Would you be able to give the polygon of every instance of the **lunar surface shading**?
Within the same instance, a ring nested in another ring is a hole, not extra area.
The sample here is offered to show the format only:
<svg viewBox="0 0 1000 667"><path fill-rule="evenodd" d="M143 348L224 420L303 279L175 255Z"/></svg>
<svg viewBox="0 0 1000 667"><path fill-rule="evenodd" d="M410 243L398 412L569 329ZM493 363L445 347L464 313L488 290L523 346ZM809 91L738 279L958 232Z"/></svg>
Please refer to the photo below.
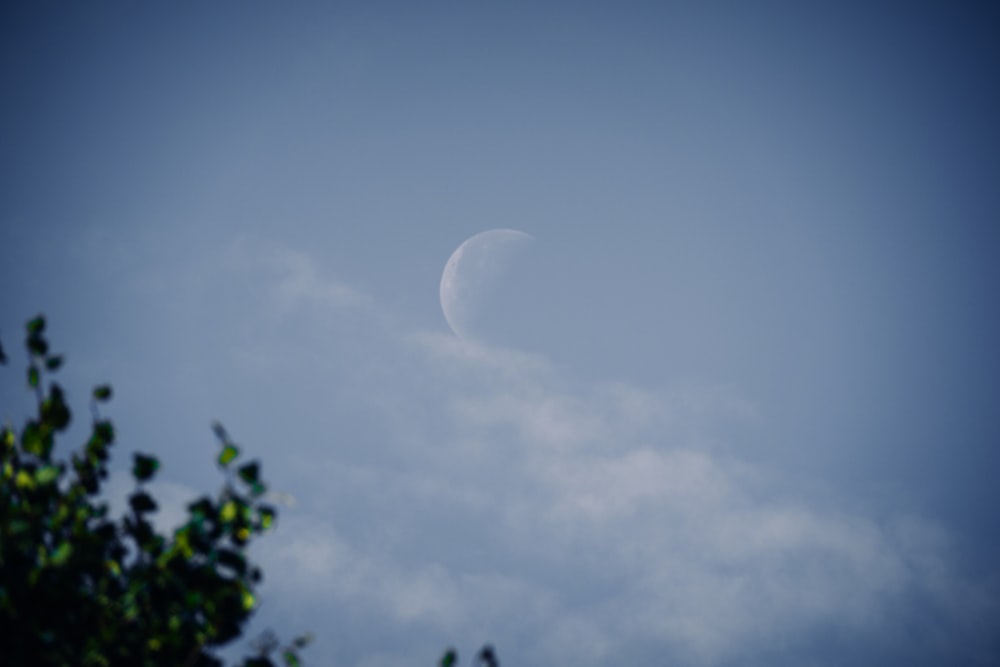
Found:
<svg viewBox="0 0 1000 667"><path fill-rule="evenodd" d="M477 321L483 309L488 307L491 294L502 281L504 274L519 250L534 238L527 233L511 229L493 229L476 234L465 241L452 253L445 266L440 283L440 302L445 319L452 330L461 339L475 339L483 333L477 330Z"/></svg>

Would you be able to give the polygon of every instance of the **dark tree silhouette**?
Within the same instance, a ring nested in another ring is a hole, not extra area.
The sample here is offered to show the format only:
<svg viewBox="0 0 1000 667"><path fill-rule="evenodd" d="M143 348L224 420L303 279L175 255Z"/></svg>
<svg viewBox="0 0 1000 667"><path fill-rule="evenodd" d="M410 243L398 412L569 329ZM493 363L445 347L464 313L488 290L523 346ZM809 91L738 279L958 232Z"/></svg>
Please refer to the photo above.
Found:
<svg viewBox="0 0 1000 667"><path fill-rule="evenodd" d="M135 482L124 517L113 518L100 494L115 437L114 425L100 414L99 405L111 399L111 386L96 386L91 396L92 430L86 444L66 461L54 456L56 437L68 428L72 415L61 386L48 378L60 369L64 357L50 353L42 316L27 323L28 386L37 396L37 414L18 431L11 424L0 428L0 626L4 638L0 653L4 665L166 666L221 666L216 651L240 637L257 604L254 592L262 577L261 570L247 558L247 546L273 526L277 511L264 502L265 486L258 461L241 462L239 448L220 425L213 427L220 446L216 461L226 479L216 496L203 496L187 505L187 520L171 534L159 534L149 519L158 507L147 486L160 466L154 456L135 454L131 472ZM254 653L241 663L244 667L273 666L272 654L288 667L300 664L299 652L310 639L303 635L284 647L268 633L253 645ZM0 347L0 364L8 360Z"/></svg>
<svg viewBox="0 0 1000 667"><path fill-rule="evenodd" d="M131 473L135 483L124 517L112 517L102 491L115 438L114 424L102 416L99 407L113 397L110 385L95 386L90 396L91 434L82 448L65 460L55 456L56 438L70 427L72 414L61 386L51 379L63 364L63 356L50 353L43 316L27 322L27 385L37 398L37 412L18 430L9 423L0 428L0 628L3 632L0 662L11 667L56 665L168 667L213 667L223 665L216 652L241 637L257 605L255 591L262 578L261 569L248 559L247 546L274 526L276 509L265 502L266 487L257 461L240 461L240 449L218 422L212 428L220 446L215 460L225 479L220 492L199 497L187 505L187 520L169 534L160 534L149 519L159 508L148 487L161 465L155 456L135 453ZM301 665L300 652L312 639L306 634L284 645L267 630L250 644L253 653L239 664L243 667L274 667L272 656L288 667ZM476 657L478 667L500 667L493 648L486 644ZM441 667L457 667L458 654L449 648L440 661ZM9 361L0 344L0 365Z"/></svg>

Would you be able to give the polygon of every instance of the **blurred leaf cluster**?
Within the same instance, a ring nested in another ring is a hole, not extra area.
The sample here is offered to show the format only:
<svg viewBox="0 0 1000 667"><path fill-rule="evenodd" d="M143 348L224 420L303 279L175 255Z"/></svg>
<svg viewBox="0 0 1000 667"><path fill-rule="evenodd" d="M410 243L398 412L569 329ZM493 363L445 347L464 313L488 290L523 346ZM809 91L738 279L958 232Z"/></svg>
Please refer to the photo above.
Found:
<svg viewBox="0 0 1000 667"><path fill-rule="evenodd" d="M494 648L488 644L482 647L476 657L476 663L477 667L499 667L499 663ZM439 663L440 667L458 667L459 662L457 651L452 648L448 648L444 653Z"/></svg>
<svg viewBox="0 0 1000 667"><path fill-rule="evenodd" d="M41 315L27 323L28 386L37 396L37 414L19 429L7 424L0 429L0 626L4 638L1 661L4 665L169 666L209 667L222 664L215 651L240 637L257 604L255 591L262 578L261 570L247 558L248 545L274 525L277 511L263 501L266 488L257 461L241 462L239 448L220 425L213 426L221 448L216 460L226 479L217 495L200 497L187 505L187 520L171 534L160 534L150 520L159 507L147 486L161 466L154 456L135 454L131 471L135 483L124 517L112 517L101 493L115 436L114 424L101 416L99 406L113 396L110 386L96 386L91 395L92 432L83 447L66 461L53 456L57 436L68 429L72 415L62 388L48 377L60 369L64 358L50 352ZM303 635L285 646L267 632L241 664L245 667L301 664L299 653L311 638ZM8 361L0 346L0 364Z"/></svg>

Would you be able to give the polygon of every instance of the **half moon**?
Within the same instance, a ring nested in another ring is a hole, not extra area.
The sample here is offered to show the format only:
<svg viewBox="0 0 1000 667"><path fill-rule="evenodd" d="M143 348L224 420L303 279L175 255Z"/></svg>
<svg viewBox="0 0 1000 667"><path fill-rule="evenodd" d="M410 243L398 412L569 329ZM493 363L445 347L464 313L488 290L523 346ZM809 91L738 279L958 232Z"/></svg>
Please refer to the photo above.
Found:
<svg viewBox="0 0 1000 667"><path fill-rule="evenodd" d="M460 339L476 339L476 320L482 308L488 304L490 294L496 287L519 247L532 240L532 236L524 232L512 229L494 229L479 233L465 240L450 256L443 271L440 284L440 302L445 319L452 330Z"/></svg>

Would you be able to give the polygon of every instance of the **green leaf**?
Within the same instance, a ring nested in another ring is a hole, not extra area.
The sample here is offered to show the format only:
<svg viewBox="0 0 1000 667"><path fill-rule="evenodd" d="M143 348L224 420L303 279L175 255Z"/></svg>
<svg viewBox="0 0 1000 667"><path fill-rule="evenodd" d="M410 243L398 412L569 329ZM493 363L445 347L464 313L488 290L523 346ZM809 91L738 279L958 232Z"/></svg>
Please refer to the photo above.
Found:
<svg viewBox="0 0 1000 667"><path fill-rule="evenodd" d="M53 384L50 390L49 398L42 403L42 414L43 420L57 430L61 430L65 428L69 425L71 418L71 414L66 404L62 389L57 385Z"/></svg>
<svg viewBox="0 0 1000 667"><path fill-rule="evenodd" d="M107 444L111 444L114 440L114 428L111 422L106 420L95 423L93 432L94 436L98 438Z"/></svg>
<svg viewBox="0 0 1000 667"><path fill-rule="evenodd" d="M54 444L51 433L51 429L44 428L36 422L32 421L26 425L21 437L21 444L24 451L28 453L44 459L48 456Z"/></svg>
<svg viewBox="0 0 1000 667"><path fill-rule="evenodd" d="M64 564L69 558L72 553L72 543L68 540L59 544L55 551L50 555L50 562L54 565L59 566Z"/></svg>
<svg viewBox="0 0 1000 667"><path fill-rule="evenodd" d="M44 316L38 314L38 316L29 321L26 326L28 333L32 335L37 335L43 333L45 326L45 321Z"/></svg>
<svg viewBox="0 0 1000 667"><path fill-rule="evenodd" d="M211 500L207 496L202 498L188 505L188 509L192 516L192 520L197 523L201 523L215 513L215 507Z"/></svg>
<svg viewBox="0 0 1000 667"><path fill-rule="evenodd" d="M110 444L105 440L96 434L93 434L87 444L86 451L88 461L94 463L107 461L109 457L108 449Z"/></svg>
<svg viewBox="0 0 1000 667"><path fill-rule="evenodd" d="M155 500L147 493L143 491L139 491L129 496L129 503L135 513L139 514L156 511L157 507Z"/></svg>
<svg viewBox="0 0 1000 667"><path fill-rule="evenodd" d="M256 599L250 591L244 588L241 593L241 599L243 608L246 612L252 609L256 603Z"/></svg>
<svg viewBox="0 0 1000 667"><path fill-rule="evenodd" d="M35 478L26 470L19 470L15 476L15 485L17 488L32 489L35 487Z"/></svg>
<svg viewBox="0 0 1000 667"><path fill-rule="evenodd" d="M457 653L452 649L448 649L445 653L441 660L440 665L442 667L453 667L457 662Z"/></svg>
<svg viewBox="0 0 1000 667"><path fill-rule="evenodd" d="M263 505L258 508L260 525L261 530L266 530L270 529L274 522L276 515L274 508L264 505Z"/></svg>
<svg viewBox="0 0 1000 667"><path fill-rule="evenodd" d="M298 657L294 651L286 648L282 655L285 663L287 667L300 667L301 663Z"/></svg>
<svg viewBox="0 0 1000 667"><path fill-rule="evenodd" d="M40 376L38 368L33 365L28 368L28 383L30 388L34 389L38 387L40 380Z"/></svg>
<svg viewBox="0 0 1000 667"><path fill-rule="evenodd" d="M252 461L238 468L237 472L241 480L242 480L249 485L254 486L259 484L259 473L260 469L259 462L255 461Z"/></svg>
<svg viewBox="0 0 1000 667"><path fill-rule="evenodd" d="M27 346L30 353L43 358L48 352L48 344L46 340L39 335L31 335L27 340Z"/></svg>
<svg viewBox="0 0 1000 667"><path fill-rule="evenodd" d="M54 371L60 368L62 364L64 359L61 355L56 355L47 358L45 362L46 369L50 371Z"/></svg>
<svg viewBox="0 0 1000 667"><path fill-rule="evenodd" d="M226 444L218 456L218 463L224 467L226 466L238 457L239 454L239 450L234 444Z"/></svg>
<svg viewBox="0 0 1000 667"><path fill-rule="evenodd" d="M94 388L93 393L93 398L98 401L104 402L110 399L112 395L112 389L110 385L101 385Z"/></svg>
<svg viewBox="0 0 1000 667"><path fill-rule="evenodd" d="M57 479L61 472L60 467L53 465L47 465L41 467L36 473L35 478L38 484L47 484Z"/></svg>
<svg viewBox="0 0 1000 667"><path fill-rule="evenodd" d="M235 500L229 500L222 505L219 511L219 519L225 523L230 523L234 521L240 513L242 503L239 503Z"/></svg>
<svg viewBox="0 0 1000 667"><path fill-rule="evenodd" d="M151 479L160 466L159 461L154 457L144 455L136 453L134 456L134 462L132 472L133 476L137 481L142 482Z"/></svg>

